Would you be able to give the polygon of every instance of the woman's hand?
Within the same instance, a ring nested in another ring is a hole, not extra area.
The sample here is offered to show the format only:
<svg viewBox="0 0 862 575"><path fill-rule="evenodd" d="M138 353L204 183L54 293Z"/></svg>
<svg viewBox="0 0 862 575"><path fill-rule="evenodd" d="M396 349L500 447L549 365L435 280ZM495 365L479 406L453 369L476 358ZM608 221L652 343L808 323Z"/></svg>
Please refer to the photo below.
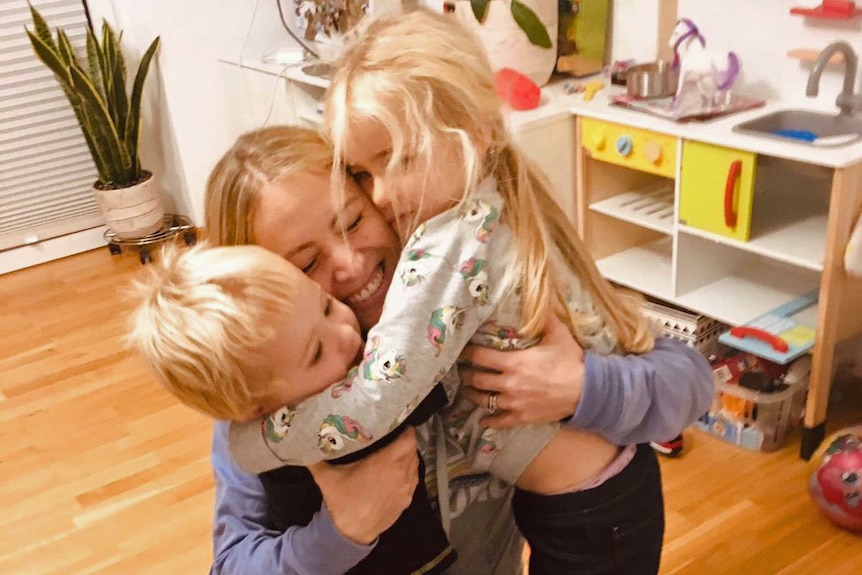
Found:
<svg viewBox="0 0 862 575"><path fill-rule="evenodd" d="M368 545L393 524L410 503L418 481L418 457L415 433L412 427L407 429L391 444L354 463L342 465L334 465L323 462L308 467L321 491L324 501L337 528L343 535L357 543Z"/></svg>
<svg viewBox="0 0 862 575"><path fill-rule="evenodd" d="M460 365L459 369L466 397L481 407L487 408L496 402L496 413L483 418L482 424L494 428L509 428L525 424L555 422L572 416L580 399L584 372L584 352L563 323L553 315L546 325L545 334L540 343L526 350L500 351L473 345L466 348L460 359L469 363ZM496 400L489 399L493 393L497 393Z"/></svg>

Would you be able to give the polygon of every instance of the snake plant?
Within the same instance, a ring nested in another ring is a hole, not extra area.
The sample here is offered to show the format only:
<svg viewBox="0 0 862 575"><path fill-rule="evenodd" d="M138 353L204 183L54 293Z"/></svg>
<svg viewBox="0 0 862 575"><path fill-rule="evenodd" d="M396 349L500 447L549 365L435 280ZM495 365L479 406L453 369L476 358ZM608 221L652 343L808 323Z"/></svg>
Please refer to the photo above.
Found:
<svg viewBox="0 0 862 575"><path fill-rule="evenodd" d="M135 76L130 97L127 92L125 60L120 48L122 32L118 36L107 22L102 22L101 43L88 25L86 39L86 63L78 61L66 33L58 26L55 41L44 17L30 4L34 30L25 30L36 55L55 75L74 111L98 171L99 181L95 185L101 189L116 189L127 187L144 179L148 174L142 169L138 155L141 119L141 100L148 70L159 44L158 36L150 45L142 57Z"/></svg>

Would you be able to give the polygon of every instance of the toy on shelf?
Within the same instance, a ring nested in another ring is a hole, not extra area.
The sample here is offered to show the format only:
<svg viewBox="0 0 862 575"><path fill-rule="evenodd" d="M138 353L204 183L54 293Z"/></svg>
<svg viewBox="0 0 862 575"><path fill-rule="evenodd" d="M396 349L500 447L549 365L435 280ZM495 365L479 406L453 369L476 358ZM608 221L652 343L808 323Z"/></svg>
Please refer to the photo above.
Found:
<svg viewBox="0 0 862 575"><path fill-rule="evenodd" d="M674 65L679 67L679 82L676 94L672 102L672 108L690 110L694 112L719 106L728 106L731 101L733 86L741 71L741 63L739 57L733 52L717 52L706 49L706 40L693 21L687 18L681 18L677 23L671 36L669 44L674 49Z"/></svg>
<svg viewBox="0 0 862 575"><path fill-rule="evenodd" d="M794 15L799 15L812 18L836 20L848 20L858 15L860 11L853 0L823 0L821 5L813 8L803 7L795 7L791 9L790 13Z"/></svg>

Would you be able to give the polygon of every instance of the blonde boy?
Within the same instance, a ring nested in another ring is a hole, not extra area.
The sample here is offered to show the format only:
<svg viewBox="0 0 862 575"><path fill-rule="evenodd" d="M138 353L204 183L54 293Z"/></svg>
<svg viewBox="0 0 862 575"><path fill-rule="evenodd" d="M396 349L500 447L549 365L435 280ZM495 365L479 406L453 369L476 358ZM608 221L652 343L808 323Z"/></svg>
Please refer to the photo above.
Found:
<svg viewBox="0 0 862 575"><path fill-rule="evenodd" d="M139 300L128 340L138 350L161 384L183 403L218 420L247 421L275 411L277 416L268 418L277 429L265 430L284 439L292 417L289 405L316 394L347 377L349 368L361 360L364 345L356 318L350 308L330 296L292 264L259 246L207 247L201 243L185 252L172 248L164 250L159 264L153 267L147 280L135 284ZM418 572L428 575L440 574L457 559L438 517L432 509L424 483L424 464L420 461L417 486L412 501L394 524L380 535L374 550L349 573L354 574L390 573L396 575ZM323 498L305 468L285 466L260 476L268 497L286 514L285 523L305 525L311 518L291 511L295 509L319 509ZM420 408L406 426L430 415ZM371 445L369 451L385 447L386 440ZM439 397L426 403L430 411L440 401Z"/></svg>
<svg viewBox="0 0 862 575"><path fill-rule="evenodd" d="M344 378L364 346L356 319L349 307L331 297L293 265L273 253L257 246L210 247L199 245L185 252L172 247L164 251L160 263L151 269L148 280L135 283L139 303L133 315L129 342L138 350L161 384L184 404L219 420L241 421L252 419L303 399Z"/></svg>

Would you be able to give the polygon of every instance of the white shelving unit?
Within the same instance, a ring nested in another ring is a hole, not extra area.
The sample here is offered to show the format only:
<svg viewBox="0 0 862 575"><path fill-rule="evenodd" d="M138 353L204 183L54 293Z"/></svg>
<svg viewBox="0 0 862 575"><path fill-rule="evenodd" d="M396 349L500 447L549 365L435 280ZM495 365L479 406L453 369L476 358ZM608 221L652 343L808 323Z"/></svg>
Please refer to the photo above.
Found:
<svg viewBox="0 0 862 575"><path fill-rule="evenodd" d="M634 169L606 163L585 155L582 161L584 183L580 204L592 215L586 217L587 241L601 273L613 282L731 325L743 324L820 286L824 262L830 179L800 163L765 158L756 182L750 241L741 241L678 223L677 206L679 166L676 180L643 174Z"/></svg>

